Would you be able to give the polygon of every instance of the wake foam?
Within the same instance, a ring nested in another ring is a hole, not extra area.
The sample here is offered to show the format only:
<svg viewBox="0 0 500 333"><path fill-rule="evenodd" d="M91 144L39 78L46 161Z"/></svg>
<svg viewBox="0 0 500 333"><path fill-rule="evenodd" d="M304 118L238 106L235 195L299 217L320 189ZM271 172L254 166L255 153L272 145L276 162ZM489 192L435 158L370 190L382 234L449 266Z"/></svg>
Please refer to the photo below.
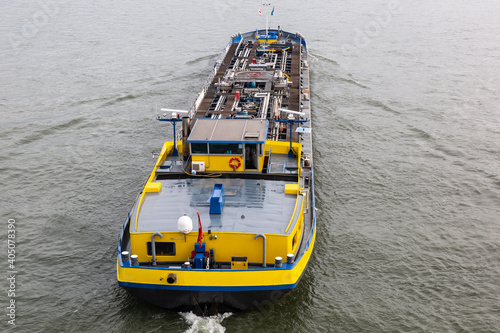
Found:
<svg viewBox="0 0 500 333"><path fill-rule="evenodd" d="M232 315L232 313L219 314L215 316L205 317L201 317L190 312L188 313L180 313L180 314L190 326L184 333L220 333L225 332L225 327L222 326L222 321Z"/></svg>

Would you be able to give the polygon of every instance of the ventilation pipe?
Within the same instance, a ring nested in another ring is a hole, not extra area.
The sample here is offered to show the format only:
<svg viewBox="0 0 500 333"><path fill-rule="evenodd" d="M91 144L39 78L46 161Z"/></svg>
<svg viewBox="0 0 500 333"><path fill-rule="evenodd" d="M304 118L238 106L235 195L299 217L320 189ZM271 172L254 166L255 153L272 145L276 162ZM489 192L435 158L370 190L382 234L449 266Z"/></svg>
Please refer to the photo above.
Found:
<svg viewBox="0 0 500 333"><path fill-rule="evenodd" d="M156 255L155 240L155 236L160 236L158 237L163 238L163 236L160 232L157 232L153 233L151 238L152 256L152 265L154 266L158 265L156 263Z"/></svg>
<svg viewBox="0 0 500 333"><path fill-rule="evenodd" d="M266 268L266 236L261 233L259 233L253 238L256 239L262 236L263 240L263 260L262 267Z"/></svg>

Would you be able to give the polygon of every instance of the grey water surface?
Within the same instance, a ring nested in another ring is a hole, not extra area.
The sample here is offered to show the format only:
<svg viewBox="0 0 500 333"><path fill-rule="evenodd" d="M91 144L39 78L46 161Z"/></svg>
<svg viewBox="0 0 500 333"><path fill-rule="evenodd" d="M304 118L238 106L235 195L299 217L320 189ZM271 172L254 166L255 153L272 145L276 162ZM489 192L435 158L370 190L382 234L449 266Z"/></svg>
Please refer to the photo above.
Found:
<svg viewBox="0 0 500 333"><path fill-rule="evenodd" d="M0 6L0 216L2 292L1 332L325 332L500 332L500 1L442 0L277 1L270 26L303 33L309 43L311 74L318 233L314 256L298 288L278 301L250 311L211 318L168 312L141 302L116 286L116 247L122 223L153 166L152 151L159 151L163 142L171 138L171 128L153 119L159 107L190 108L230 35L265 26L265 17L257 15L261 1L80 1L1 1ZM9 296L8 225L15 224L15 297ZM9 300L15 299L15 326L9 323Z"/></svg>

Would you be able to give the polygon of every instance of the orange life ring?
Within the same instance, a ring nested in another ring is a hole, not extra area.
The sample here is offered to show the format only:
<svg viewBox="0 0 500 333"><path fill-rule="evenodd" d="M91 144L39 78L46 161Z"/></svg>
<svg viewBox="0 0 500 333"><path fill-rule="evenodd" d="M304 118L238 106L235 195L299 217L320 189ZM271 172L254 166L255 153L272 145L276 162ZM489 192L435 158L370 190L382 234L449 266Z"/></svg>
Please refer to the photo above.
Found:
<svg viewBox="0 0 500 333"><path fill-rule="evenodd" d="M229 161L229 166L232 167L235 172L241 165L241 162L239 158L237 157L232 157Z"/></svg>

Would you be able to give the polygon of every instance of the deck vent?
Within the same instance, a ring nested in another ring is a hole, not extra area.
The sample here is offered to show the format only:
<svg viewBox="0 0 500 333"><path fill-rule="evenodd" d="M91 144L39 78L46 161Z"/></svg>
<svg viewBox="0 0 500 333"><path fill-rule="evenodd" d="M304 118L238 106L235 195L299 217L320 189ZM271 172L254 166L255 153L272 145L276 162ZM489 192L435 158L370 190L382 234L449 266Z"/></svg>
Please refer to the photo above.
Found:
<svg viewBox="0 0 500 333"><path fill-rule="evenodd" d="M257 132L245 132L245 137L244 135L245 139L255 138L254 139L260 138L259 137L259 133Z"/></svg>
<svg viewBox="0 0 500 333"><path fill-rule="evenodd" d="M238 257L235 256L231 257L231 269L248 269L248 260L246 256L242 257Z"/></svg>
<svg viewBox="0 0 500 333"><path fill-rule="evenodd" d="M193 161L192 164L192 170L198 172L204 172L205 170L205 162L197 161Z"/></svg>

